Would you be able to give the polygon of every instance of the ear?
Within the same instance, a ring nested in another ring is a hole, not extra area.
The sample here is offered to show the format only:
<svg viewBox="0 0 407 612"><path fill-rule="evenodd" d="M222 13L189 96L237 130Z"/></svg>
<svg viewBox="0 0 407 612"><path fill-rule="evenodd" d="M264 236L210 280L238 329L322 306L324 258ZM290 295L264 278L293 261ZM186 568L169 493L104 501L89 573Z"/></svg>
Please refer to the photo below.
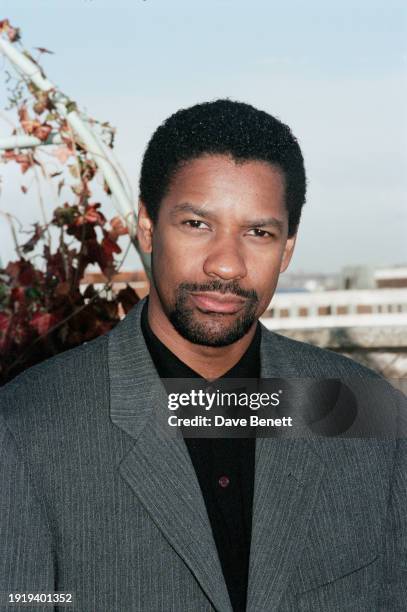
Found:
<svg viewBox="0 0 407 612"><path fill-rule="evenodd" d="M297 237L297 233L292 236L288 238L285 245L281 263L280 268L280 273L284 272L287 268L291 260L293 253Z"/></svg>
<svg viewBox="0 0 407 612"><path fill-rule="evenodd" d="M139 203L139 207L137 225L137 238L140 246L144 253L152 253L153 222L151 219L147 211L145 204L140 200Z"/></svg>

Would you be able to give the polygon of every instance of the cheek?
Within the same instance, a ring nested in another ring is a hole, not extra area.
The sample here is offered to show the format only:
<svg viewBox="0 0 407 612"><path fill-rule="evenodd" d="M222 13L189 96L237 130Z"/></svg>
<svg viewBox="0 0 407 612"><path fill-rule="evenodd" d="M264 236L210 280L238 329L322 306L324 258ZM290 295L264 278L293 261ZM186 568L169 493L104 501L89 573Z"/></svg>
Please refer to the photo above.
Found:
<svg viewBox="0 0 407 612"><path fill-rule="evenodd" d="M252 274L249 273L249 277L247 285L250 286L256 290L259 298L259 310L264 311L268 306L274 293L279 277L280 261L276 259L271 260L267 258L263 258L262 261L257 263L257 266L251 268Z"/></svg>
<svg viewBox="0 0 407 612"><path fill-rule="evenodd" d="M157 282L161 285L172 285L187 281L194 281L202 276L202 258L196 249L187 248L179 239L171 239L170 235L163 239L156 239L153 243L153 251L152 255L155 274Z"/></svg>
<svg viewBox="0 0 407 612"><path fill-rule="evenodd" d="M248 269L252 271L253 274L260 283L263 281L265 285L271 279L278 275L281 263L282 255L282 250L278 244L272 245L268 248L247 253Z"/></svg>

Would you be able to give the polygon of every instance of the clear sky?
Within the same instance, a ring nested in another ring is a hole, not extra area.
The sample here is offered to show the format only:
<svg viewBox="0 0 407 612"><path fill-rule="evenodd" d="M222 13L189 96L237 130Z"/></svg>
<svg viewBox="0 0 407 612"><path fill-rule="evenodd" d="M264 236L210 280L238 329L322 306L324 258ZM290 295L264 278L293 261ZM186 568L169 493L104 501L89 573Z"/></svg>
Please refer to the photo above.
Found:
<svg viewBox="0 0 407 612"><path fill-rule="evenodd" d="M275 115L291 126L303 149L308 174L309 190L296 252L290 269L333 273L348 264L388 265L407 262L407 77L407 5L404 0L280 1L254 0L1 0L1 18L7 18L21 29L26 47L44 46L56 53L43 59L47 75L96 119L109 120L117 129L116 153L136 190L141 157L148 138L160 122L177 109L199 102L225 96L248 102ZM0 166L3 179L0 208L14 213L26 224L38 218L38 207L31 197L20 195L12 169ZM0 256L3 263L14 256L7 224L0 218ZM0 135L9 135L8 126L0 119ZM132 267L136 259L130 256L125 267ZM0 95L0 108L4 107L4 90ZM51 200L45 204L51 213L54 204Z"/></svg>

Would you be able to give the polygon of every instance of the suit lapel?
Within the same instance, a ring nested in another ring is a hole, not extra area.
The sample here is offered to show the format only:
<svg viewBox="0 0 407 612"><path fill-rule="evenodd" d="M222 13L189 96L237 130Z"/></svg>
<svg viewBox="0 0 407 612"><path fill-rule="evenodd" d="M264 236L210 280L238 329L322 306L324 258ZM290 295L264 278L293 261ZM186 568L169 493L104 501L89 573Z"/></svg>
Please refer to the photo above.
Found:
<svg viewBox="0 0 407 612"><path fill-rule="evenodd" d="M227 612L232 610L205 506L195 472L183 439L179 437L170 440L163 424L167 414L165 390L156 372L140 329L140 317L144 299L127 316L109 335L110 412L112 421L135 440L135 445L123 459L119 468L121 474L171 546L176 550L194 575L216 610ZM256 612L277 609L282 596L289 583L289 579L303 548L307 527L324 469L323 464L309 442L303 439L257 439L256 444L256 463L253 508L253 520L249 575L247 612ZM300 369L289 363L274 335L263 329L261 350L262 378L285 377L300 377Z"/></svg>
<svg viewBox="0 0 407 612"><path fill-rule="evenodd" d="M109 335L109 363L111 415L112 422L135 439L135 445L120 463L120 472L165 538L187 564L216 610L224 612L231 612L231 606L205 506L197 478L185 444L181 437L170 438L164 422L168 415L166 393L153 365L140 328L140 317L144 299L127 316Z"/></svg>
<svg viewBox="0 0 407 612"><path fill-rule="evenodd" d="M259 438L256 442L256 460L251 549L250 559L247 612L277 610L283 594L289 584L290 575L294 569L302 551L310 518L324 470L324 465L313 449L311 442L304 439L272 438L271 439ZM263 329L262 333L261 358L263 379L278 377L291 378L300 378L300 373L293 363L287 363L287 355L281 354L280 343L276 337Z"/></svg>

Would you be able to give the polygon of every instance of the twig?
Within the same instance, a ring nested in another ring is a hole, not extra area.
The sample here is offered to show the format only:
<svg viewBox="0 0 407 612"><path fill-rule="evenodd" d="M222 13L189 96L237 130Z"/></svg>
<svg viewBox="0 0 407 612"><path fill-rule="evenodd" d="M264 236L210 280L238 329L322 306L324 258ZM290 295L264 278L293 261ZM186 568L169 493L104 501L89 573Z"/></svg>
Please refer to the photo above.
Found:
<svg viewBox="0 0 407 612"><path fill-rule="evenodd" d="M132 243L131 242L130 237L125 251L122 258L117 267L117 272L119 272L128 254Z"/></svg>
<svg viewBox="0 0 407 612"><path fill-rule="evenodd" d="M37 186L38 197L43 221L43 225L46 226L46 229L48 241L48 246L51 250L51 237L46 216L44 202L41 189L40 180L34 160L34 155L30 152L29 156L33 163L33 168L36 182Z"/></svg>
<svg viewBox="0 0 407 612"><path fill-rule="evenodd" d="M52 190L56 206L58 206L59 202L57 193L53 180L44 163L39 159L38 155L37 154L35 159L40 166L44 176L48 182L51 186L51 190Z"/></svg>
<svg viewBox="0 0 407 612"><path fill-rule="evenodd" d="M6 212L0 211L0 215L1 214L6 217L7 220L10 226L11 231L15 247L16 252L20 259L22 256L21 251L18 243L17 236L14 226L13 220L13 216L10 214Z"/></svg>
<svg viewBox="0 0 407 612"><path fill-rule="evenodd" d="M64 229L62 225L60 228L60 248L62 256L63 261L66 280L69 281L69 270L67 258L66 253L66 246L64 240Z"/></svg>

